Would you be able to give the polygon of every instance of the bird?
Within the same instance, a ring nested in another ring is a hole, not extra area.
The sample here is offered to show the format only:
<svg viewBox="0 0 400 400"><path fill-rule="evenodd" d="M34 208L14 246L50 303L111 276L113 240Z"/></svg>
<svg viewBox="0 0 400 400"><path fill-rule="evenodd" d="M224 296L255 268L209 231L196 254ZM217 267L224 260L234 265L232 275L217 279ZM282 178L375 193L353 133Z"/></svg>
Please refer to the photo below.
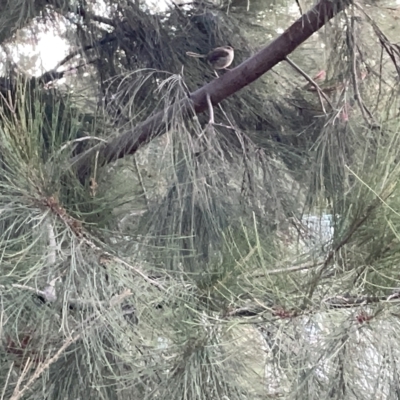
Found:
<svg viewBox="0 0 400 400"><path fill-rule="evenodd" d="M215 70L226 69L230 66L234 58L234 49L230 46L221 46L223 47L218 47L210 51L208 54L204 55L192 52L186 52L186 55L197 58L205 58L207 61Z"/></svg>

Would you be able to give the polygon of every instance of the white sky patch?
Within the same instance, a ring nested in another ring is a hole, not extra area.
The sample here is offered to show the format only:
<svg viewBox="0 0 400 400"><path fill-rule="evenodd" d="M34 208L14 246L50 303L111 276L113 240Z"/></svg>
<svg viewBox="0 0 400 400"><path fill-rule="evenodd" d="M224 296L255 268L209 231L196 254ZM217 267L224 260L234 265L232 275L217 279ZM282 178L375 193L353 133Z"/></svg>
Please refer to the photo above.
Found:
<svg viewBox="0 0 400 400"><path fill-rule="evenodd" d="M154 10L156 12L163 12L168 10L170 2L167 0L148 0L147 2L148 6Z"/></svg>
<svg viewBox="0 0 400 400"><path fill-rule="evenodd" d="M8 51L15 63L18 63L23 72L37 76L41 75L45 72L51 70L67 55L70 50L70 47L66 40L62 39L58 31L53 29L44 29L43 27L42 31L31 37L31 40L27 40L15 43L14 45L8 45Z"/></svg>
<svg viewBox="0 0 400 400"><path fill-rule="evenodd" d="M67 54L69 48L67 44L63 39L56 35L49 33L43 33L40 38L37 47L39 51L41 64L42 68L46 71L53 69L60 60L64 58Z"/></svg>

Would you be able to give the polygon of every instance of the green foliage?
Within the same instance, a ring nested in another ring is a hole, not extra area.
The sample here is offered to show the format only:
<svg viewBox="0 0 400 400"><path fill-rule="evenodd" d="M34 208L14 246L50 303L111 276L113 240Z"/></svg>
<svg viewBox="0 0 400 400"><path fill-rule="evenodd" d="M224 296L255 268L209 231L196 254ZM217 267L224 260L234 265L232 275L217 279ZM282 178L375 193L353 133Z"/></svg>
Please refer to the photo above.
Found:
<svg viewBox="0 0 400 400"><path fill-rule="evenodd" d="M326 27L325 35L316 36L290 56L293 63L283 64L248 88L223 102L214 112L215 124L208 123L209 115L188 118L179 105L191 90L214 78L211 70L197 60L186 58L185 51L205 52L221 43L235 46L237 64L265 42L264 28L271 39L278 28L286 28L295 17L281 3L244 11L249 3L233 2L225 9L201 3L152 14L141 2L111 2L108 16L99 16L83 2L79 8L51 2L45 10L69 18L66 36L77 38L90 76L67 77L66 86L49 87L42 80L12 75L1 80L0 119L0 363L0 387L3 399L224 399L371 399L396 397L399 329L397 307L399 284L399 193L398 90L392 73L397 70L396 48L360 6L351 8ZM130 130L155 111L169 109L167 132L131 156L102 167L95 154L87 176L78 179L70 158ZM294 76L322 69L327 75L318 93ZM96 98L103 98L105 107L98 107ZM22 13L16 27L26 20Z"/></svg>

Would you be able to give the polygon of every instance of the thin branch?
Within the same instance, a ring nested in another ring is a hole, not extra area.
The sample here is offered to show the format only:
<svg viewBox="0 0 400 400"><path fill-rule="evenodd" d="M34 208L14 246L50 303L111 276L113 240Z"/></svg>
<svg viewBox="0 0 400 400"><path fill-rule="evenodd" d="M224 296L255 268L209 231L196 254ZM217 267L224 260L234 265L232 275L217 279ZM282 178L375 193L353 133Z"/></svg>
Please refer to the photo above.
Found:
<svg viewBox="0 0 400 400"><path fill-rule="evenodd" d="M368 126L371 126L371 119L373 122L373 126L379 126L372 114L365 105L363 101L359 90L357 74L356 63L356 49L357 47L355 42L354 23L354 18L352 18L351 23L352 30L348 34L349 41L351 45L351 49L352 66L353 84L353 88L355 95L355 99L361 111L363 117ZM366 117L368 113L370 120Z"/></svg>
<svg viewBox="0 0 400 400"><path fill-rule="evenodd" d="M396 292L388 296L337 296L333 297L323 300L323 303L330 308L350 308L359 306L363 305L374 304L384 302L400 302L400 292Z"/></svg>
<svg viewBox="0 0 400 400"><path fill-rule="evenodd" d="M285 59L288 63L290 65L299 73L312 85L316 88L317 94L318 92L320 102L324 113L326 114L325 108L321 98L322 96L328 104L333 111L335 109L330 101L330 100L319 86L311 77L292 61L287 57Z"/></svg>
<svg viewBox="0 0 400 400"><path fill-rule="evenodd" d="M214 113L213 108L209 94L206 95L208 107L209 113L209 124L214 124Z"/></svg>
<svg viewBox="0 0 400 400"><path fill-rule="evenodd" d="M314 262L310 263L305 263L295 266L287 267L276 269L270 270L266 270L261 273L259 273L250 277L254 278L259 278L271 275L277 275L291 273L306 270L315 269L322 265L323 263L324 262L317 263Z"/></svg>
<svg viewBox="0 0 400 400"><path fill-rule="evenodd" d="M150 204L146 188L141 171L140 170L136 157L137 156L134 156L133 161L139 180L139 183L143 192L143 194L147 208L148 211L150 207Z"/></svg>
<svg viewBox="0 0 400 400"><path fill-rule="evenodd" d="M316 314L327 308L330 309L353 308L369 305L383 303L396 303L400 302L400 291L387 296L341 296L339 295L322 300L320 307L313 307L313 310L305 309L300 312L293 310L287 310L263 305L254 298L254 304L250 304L246 306L233 309L226 314L226 317L258 317L267 312L271 313L274 317L278 317L278 319L297 317L306 314Z"/></svg>
<svg viewBox="0 0 400 400"><path fill-rule="evenodd" d="M89 45L87 45L82 48L77 49L73 51L58 63L53 69L53 71L55 71L59 68L78 55L83 54L87 51L95 48L100 47L106 44L113 42L117 40L117 36L110 34L104 37L104 38L97 41Z"/></svg>
<svg viewBox="0 0 400 400"><path fill-rule="evenodd" d="M44 74L37 78L40 82L47 83L53 80L61 79L66 73L79 68L89 65L95 61L88 61L84 63L74 67L69 68L63 71L57 71L59 68L77 56L83 54L87 51L104 45L113 42L117 40L117 36L110 34L104 38L82 48L77 49L73 51L65 57L51 70L44 73Z"/></svg>
<svg viewBox="0 0 400 400"><path fill-rule="evenodd" d="M74 343L80 339L83 333L83 327L86 328L88 323L92 326L94 325L92 324L102 316L97 313L95 313L85 320L82 324L82 330L74 336L72 336L65 341L64 343L52 357L48 360L39 364L35 371L23 388L24 389L19 390L19 384L15 389L10 399L11 400L18 400L24 396L24 395L30 388L39 377L53 364L60 358L63 353L70 345ZM109 307L112 308L119 304L127 297L131 295L131 292L128 290L121 294L116 296L111 299L109 303Z"/></svg>
<svg viewBox="0 0 400 400"><path fill-rule="evenodd" d="M164 287L158 282L149 277L138 267L132 265L121 258L103 249L92 241L89 234L83 227L81 221L70 216L67 211L58 201L54 196L41 198L37 205L50 211L53 215L64 223L76 237L76 238L84 243L90 248L102 255L107 256L123 265L144 279L148 283L156 287L160 290L165 291Z"/></svg>
<svg viewBox="0 0 400 400"><path fill-rule="evenodd" d="M97 22L105 24L110 26L117 27L120 22L117 22L109 18L102 16L90 13L87 12L86 14L87 18Z"/></svg>
<svg viewBox="0 0 400 400"><path fill-rule="evenodd" d="M9 379L10 381L10 376L13 370L13 364L11 364L9 369L7 375L5 382L3 382L3 388L2 395L0 400L4 400L5 392L8 385Z"/></svg>

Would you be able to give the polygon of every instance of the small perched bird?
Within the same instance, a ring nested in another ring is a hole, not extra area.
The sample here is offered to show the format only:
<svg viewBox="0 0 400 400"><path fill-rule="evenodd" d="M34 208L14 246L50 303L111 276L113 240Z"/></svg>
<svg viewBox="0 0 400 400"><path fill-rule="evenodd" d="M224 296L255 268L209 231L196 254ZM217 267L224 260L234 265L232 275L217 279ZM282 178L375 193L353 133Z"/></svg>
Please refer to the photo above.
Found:
<svg viewBox="0 0 400 400"><path fill-rule="evenodd" d="M210 65L216 70L221 69L227 69L231 64L234 58L234 49L229 46L224 46L222 47L218 47L214 49L205 55L200 54L191 52L186 52L186 56L187 55L191 57L201 58L205 58Z"/></svg>

